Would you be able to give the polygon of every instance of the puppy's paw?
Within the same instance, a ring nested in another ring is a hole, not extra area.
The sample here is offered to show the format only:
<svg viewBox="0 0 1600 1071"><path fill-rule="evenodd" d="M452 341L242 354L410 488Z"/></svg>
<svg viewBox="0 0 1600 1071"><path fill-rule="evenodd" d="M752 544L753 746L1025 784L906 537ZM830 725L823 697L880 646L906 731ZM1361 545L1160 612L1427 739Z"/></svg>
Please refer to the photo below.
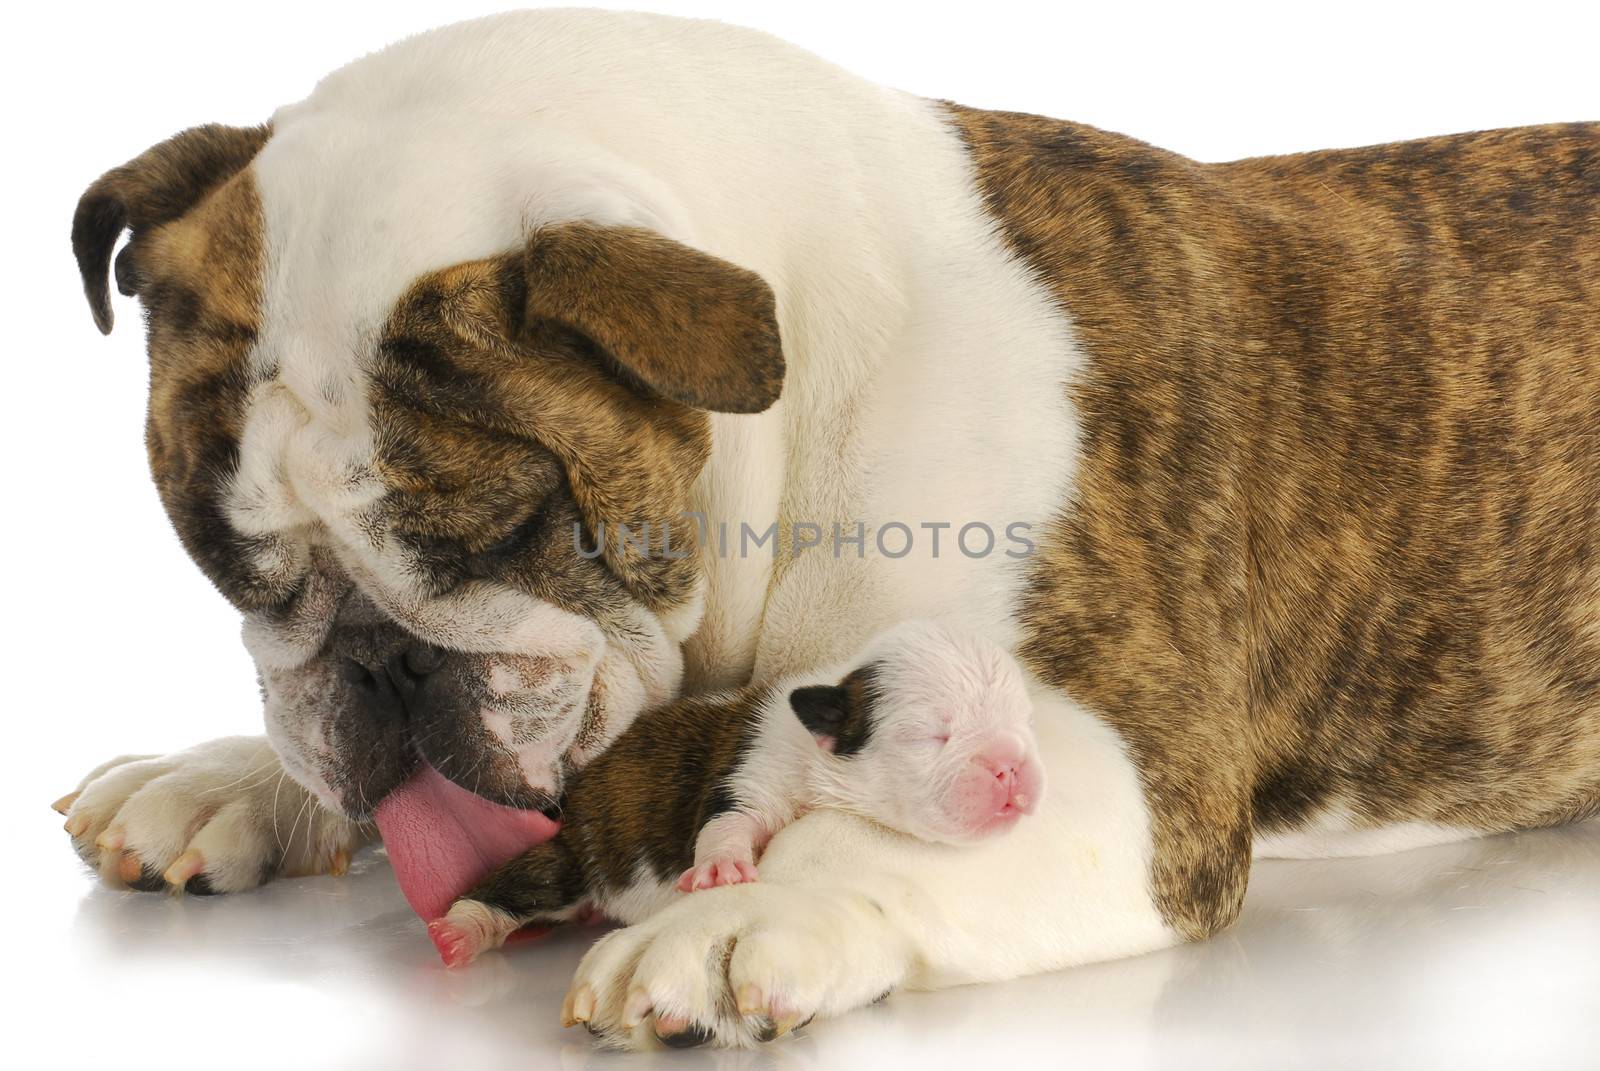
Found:
<svg viewBox="0 0 1600 1071"><path fill-rule="evenodd" d="M602 937L583 959L561 1010L564 1025L582 1024L604 1044L618 1048L686 1047L708 1043L730 1047L748 1047L783 1036L819 1015L832 1015L873 1002L905 979L910 955L878 905L859 893L742 883L687 897L642 923Z"/></svg>
<svg viewBox="0 0 1600 1071"><path fill-rule="evenodd" d="M356 825L326 810L287 775L265 738L232 736L163 757L124 756L94 769L75 791L53 805L67 815L65 826L80 857L111 885L149 891L168 889L203 894L245 890L281 874L342 873L363 837Z"/></svg>
<svg viewBox="0 0 1600 1071"><path fill-rule="evenodd" d="M717 887L758 881L756 865L748 859L736 858L721 858L705 861L689 868L679 878L676 886L682 893Z"/></svg>
<svg viewBox="0 0 1600 1071"><path fill-rule="evenodd" d="M461 898L451 906L447 915L429 922L427 927L429 935L447 968L466 967L482 953L501 946L521 924L520 920L479 901Z"/></svg>

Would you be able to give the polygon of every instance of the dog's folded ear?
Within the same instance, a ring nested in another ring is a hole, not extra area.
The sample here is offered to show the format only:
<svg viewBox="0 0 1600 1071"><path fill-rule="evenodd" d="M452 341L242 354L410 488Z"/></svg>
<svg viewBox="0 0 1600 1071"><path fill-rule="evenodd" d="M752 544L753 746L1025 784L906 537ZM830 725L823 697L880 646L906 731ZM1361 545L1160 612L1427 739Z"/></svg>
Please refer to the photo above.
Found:
<svg viewBox="0 0 1600 1071"><path fill-rule="evenodd" d="M771 407L781 392L785 368L772 290L758 274L644 229L570 223L543 227L530 237L523 258L527 319L553 321L590 339L619 373L658 394L700 409L731 413L757 413Z"/></svg>
<svg viewBox="0 0 1600 1071"><path fill-rule="evenodd" d="M271 134L268 126L241 128L214 124L191 128L155 146L129 162L106 173L87 189L78 202L72 225L72 245L94 321L102 333L109 333L114 322L109 292L110 258L122 230L132 227L134 234L184 215L208 193L248 165ZM130 296L138 291L138 269L131 247L118 257L116 279L119 291Z"/></svg>

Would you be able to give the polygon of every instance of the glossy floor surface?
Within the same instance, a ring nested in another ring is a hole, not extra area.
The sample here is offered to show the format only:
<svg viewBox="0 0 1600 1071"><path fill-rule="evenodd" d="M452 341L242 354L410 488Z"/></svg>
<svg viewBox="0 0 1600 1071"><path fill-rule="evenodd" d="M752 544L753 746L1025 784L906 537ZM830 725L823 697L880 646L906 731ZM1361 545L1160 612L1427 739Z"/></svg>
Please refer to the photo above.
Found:
<svg viewBox="0 0 1600 1071"><path fill-rule="evenodd" d="M447 973L400 896L381 853L365 853L347 877L288 880L249 895L203 899L117 892L93 886L62 843L41 870L46 881L12 941L29 959L6 1048L31 1059L11 1067L578 1068L693 1066L812 1069L1033 1067L1232 1068L1600 1067L1600 821L1584 825L1364 859L1257 864L1244 917L1233 931L1204 945L1003 984L928 994L907 993L753 1053L673 1052L634 1057L595 1052L582 1032L561 1030L555 1016L568 976L595 930L557 934Z"/></svg>

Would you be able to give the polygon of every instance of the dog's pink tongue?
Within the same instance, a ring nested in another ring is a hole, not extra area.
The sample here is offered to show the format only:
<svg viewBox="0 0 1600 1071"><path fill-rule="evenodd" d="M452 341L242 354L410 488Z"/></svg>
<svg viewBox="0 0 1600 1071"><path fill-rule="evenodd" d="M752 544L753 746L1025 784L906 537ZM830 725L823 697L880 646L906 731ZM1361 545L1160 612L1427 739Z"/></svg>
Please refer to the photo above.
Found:
<svg viewBox="0 0 1600 1071"><path fill-rule="evenodd" d="M451 902L499 864L554 836L559 825L540 813L495 804L454 784L427 764L419 773L394 791L377 807L374 816L393 868L408 903L426 921L444 915Z"/></svg>

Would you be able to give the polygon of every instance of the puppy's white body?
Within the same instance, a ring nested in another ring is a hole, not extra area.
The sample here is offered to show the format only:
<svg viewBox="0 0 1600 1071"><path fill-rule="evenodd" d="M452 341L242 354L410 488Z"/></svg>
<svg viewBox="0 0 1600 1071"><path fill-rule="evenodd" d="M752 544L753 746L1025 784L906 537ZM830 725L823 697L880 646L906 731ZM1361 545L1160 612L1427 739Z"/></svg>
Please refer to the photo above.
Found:
<svg viewBox="0 0 1600 1071"><path fill-rule="evenodd" d="M775 833L818 806L838 809L926 841L965 844L1010 830L1016 819L1035 810L1044 793L1044 779L1031 726L1032 703L1020 665L978 635L916 619L879 633L854 670L871 674L870 694L853 714L860 737L846 749L841 741L803 726L789 688L779 687L761 706L737 766L723 784L733 808L705 824L696 839L695 864L679 884L685 891L753 879L757 856ZM842 718L850 701L844 689L830 689Z"/></svg>

